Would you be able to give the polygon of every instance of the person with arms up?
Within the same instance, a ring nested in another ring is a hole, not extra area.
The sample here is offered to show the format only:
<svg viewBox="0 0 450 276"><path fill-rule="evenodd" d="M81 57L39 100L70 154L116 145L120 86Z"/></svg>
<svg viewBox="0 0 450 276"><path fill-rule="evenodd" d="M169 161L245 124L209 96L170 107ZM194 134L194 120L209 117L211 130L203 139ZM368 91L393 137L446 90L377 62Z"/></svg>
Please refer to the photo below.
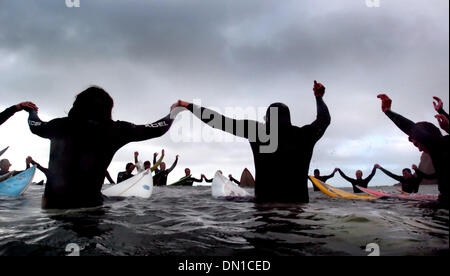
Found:
<svg viewBox="0 0 450 276"><path fill-rule="evenodd" d="M307 186L309 166L315 145L324 134L330 123L330 115L327 107L323 100L325 89L323 85L314 81L313 89L316 102L317 116L315 121L302 127L292 125L289 107L282 103L273 103L268 107L265 118L265 123L249 120L239 120L226 117L212 110L179 100L172 108L182 107L187 109L206 124L239 137L248 139L253 153L255 168L255 199L256 203L271 202L300 203L309 203L308 187ZM297 156L297 162L288 162L282 173L273 173L273 164L283 164L292 156Z"/></svg>

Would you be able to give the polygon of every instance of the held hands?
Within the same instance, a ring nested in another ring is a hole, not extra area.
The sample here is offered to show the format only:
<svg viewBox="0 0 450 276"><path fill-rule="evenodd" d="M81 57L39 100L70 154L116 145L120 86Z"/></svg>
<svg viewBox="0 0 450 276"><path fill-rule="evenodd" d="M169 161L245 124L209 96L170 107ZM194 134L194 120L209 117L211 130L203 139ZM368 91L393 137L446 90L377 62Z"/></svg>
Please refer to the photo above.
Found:
<svg viewBox="0 0 450 276"><path fill-rule="evenodd" d="M187 108L189 104L190 103L180 100L179 100L171 106L171 111L172 111L176 108L178 107Z"/></svg>
<svg viewBox="0 0 450 276"><path fill-rule="evenodd" d="M442 100L438 97L434 96L433 99L437 102L433 102L433 105L436 111L438 112L443 108L443 104Z"/></svg>
<svg viewBox="0 0 450 276"><path fill-rule="evenodd" d="M374 168L379 169L382 167L378 164L376 164L375 163Z"/></svg>
<svg viewBox="0 0 450 276"><path fill-rule="evenodd" d="M381 99L382 103L382 111L385 112L391 109L392 100L385 94L380 94L376 97L380 99Z"/></svg>
<svg viewBox="0 0 450 276"><path fill-rule="evenodd" d="M229 174L228 178L229 176L230 180L232 178L232 174Z"/></svg>
<svg viewBox="0 0 450 276"><path fill-rule="evenodd" d="M26 164L31 164L32 160L32 157L28 156L26 159Z"/></svg>
<svg viewBox="0 0 450 276"><path fill-rule="evenodd" d="M324 86L320 83L319 83L315 80L314 79L314 84L313 88L314 94L316 97L323 97L323 96L325 92L325 86Z"/></svg>
<svg viewBox="0 0 450 276"><path fill-rule="evenodd" d="M33 110L38 111L38 108L34 103L30 102L24 102L17 104L16 107L18 111L24 110L28 112L29 111Z"/></svg>
<svg viewBox="0 0 450 276"><path fill-rule="evenodd" d="M438 114L434 116L438 121L439 125L441 128L442 129L448 133L449 133L449 121L447 117L445 115L441 114Z"/></svg>

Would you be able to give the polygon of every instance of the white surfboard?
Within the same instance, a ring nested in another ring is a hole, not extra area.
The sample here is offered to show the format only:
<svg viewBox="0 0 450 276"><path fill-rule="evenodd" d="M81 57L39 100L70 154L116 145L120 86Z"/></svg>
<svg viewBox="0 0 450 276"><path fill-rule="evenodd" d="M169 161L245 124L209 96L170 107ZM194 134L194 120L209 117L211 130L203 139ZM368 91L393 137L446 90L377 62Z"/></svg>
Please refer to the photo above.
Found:
<svg viewBox="0 0 450 276"><path fill-rule="evenodd" d="M215 197L247 197L251 195L248 192L241 188L236 184L232 182L228 179L223 176L220 172L216 172L211 186L212 188L212 196Z"/></svg>
<svg viewBox="0 0 450 276"><path fill-rule="evenodd" d="M116 184L102 191L105 196L130 197L135 197L148 198L151 196L153 189L153 178L151 173L149 169L148 169L118 184Z"/></svg>

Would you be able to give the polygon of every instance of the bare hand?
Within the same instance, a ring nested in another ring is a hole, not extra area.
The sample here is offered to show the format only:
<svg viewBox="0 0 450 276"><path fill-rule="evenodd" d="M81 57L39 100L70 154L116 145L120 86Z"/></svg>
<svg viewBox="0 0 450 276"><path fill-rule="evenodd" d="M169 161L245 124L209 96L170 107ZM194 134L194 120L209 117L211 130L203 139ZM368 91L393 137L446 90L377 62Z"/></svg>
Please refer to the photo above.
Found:
<svg viewBox="0 0 450 276"><path fill-rule="evenodd" d="M375 164L374 167L378 169L382 168L381 167L379 164Z"/></svg>
<svg viewBox="0 0 450 276"><path fill-rule="evenodd" d="M380 94L376 97L380 99L381 99L382 103L382 111L385 112L391 109L392 100L385 94Z"/></svg>
<svg viewBox="0 0 450 276"><path fill-rule="evenodd" d="M230 175L227 177L232 178L232 174L228 174Z"/></svg>
<svg viewBox="0 0 450 276"><path fill-rule="evenodd" d="M32 160L32 157L28 156L26 159L26 164L30 164Z"/></svg>
<svg viewBox="0 0 450 276"><path fill-rule="evenodd" d="M449 133L449 121L447 117L445 115L441 114L438 114L434 116L438 121L439 125L441 128L442 129L448 133Z"/></svg>
<svg viewBox="0 0 450 276"><path fill-rule="evenodd" d="M179 157L179 155L176 155L176 159L180 158Z"/></svg>
<svg viewBox="0 0 450 276"><path fill-rule="evenodd" d="M325 85L324 87L321 83L317 83L317 82L315 79L313 88L314 94L317 97L323 97L323 96L325 92Z"/></svg>
<svg viewBox="0 0 450 276"><path fill-rule="evenodd" d="M176 108L179 107L187 108L189 104L190 103L180 100L179 100L171 106L171 111Z"/></svg>
<svg viewBox="0 0 450 276"><path fill-rule="evenodd" d="M38 111L38 108L34 103L30 102L24 102L17 104L16 107L18 111L25 110L25 111L29 111L33 110Z"/></svg>
<svg viewBox="0 0 450 276"><path fill-rule="evenodd" d="M154 157L158 156L158 153L156 151L154 154Z"/></svg>
<svg viewBox="0 0 450 276"><path fill-rule="evenodd" d="M437 102L433 102L433 105L436 111L438 112L443 108L443 104L442 100L438 97L434 96L433 99Z"/></svg>
<svg viewBox="0 0 450 276"><path fill-rule="evenodd" d="M136 152L134 152L134 156L136 157L140 155L139 154L136 150Z"/></svg>
<svg viewBox="0 0 450 276"><path fill-rule="evenodd" d="M418 170L418 168L414 163L412 166L413 171L414 170Z"/></svg>

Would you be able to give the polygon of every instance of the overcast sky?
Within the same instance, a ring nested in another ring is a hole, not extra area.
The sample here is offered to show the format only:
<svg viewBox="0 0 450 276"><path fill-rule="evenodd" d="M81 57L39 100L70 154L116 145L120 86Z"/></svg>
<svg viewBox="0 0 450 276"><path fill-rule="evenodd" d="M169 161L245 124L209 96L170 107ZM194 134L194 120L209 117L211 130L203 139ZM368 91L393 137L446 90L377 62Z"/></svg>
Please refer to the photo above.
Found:
<svg viewBox="0 0 450 276"><path fill-rule="evenodd" d="M81 0L80 8L67 8L64 0L27 1L23 0L0 0L0 110L25 100L34 101L40 107L40 118L46 120L66 116L77 94L92 84L102 86L114 99L113 119L141 124L155 121L168 113L170 105L178 99L190 100L199 99L204 105L224 111L226 107L265 108L271 103L281 101L290 106L293 123L301 127L315 120L316 110L312 89L313 79L322 82L327 87L324 99L330 110L332 122L324 136L316 145L310 171L317 167L326 175L337 166L353 177L356 169L362 169L366 177L375 162L399 174L403 168L419 162L420 154L407 139L381 111L377 94L384 91L393 99L393 110L415 121L429 121L435 123L432 96L441 96L447 111L449 99L449 0L381 0L379 8L368 8L365 0L136 0L131 1ZM253 158L250 147L245 140L224 143L190 142L176 142L172 137L182 126L186 137L198 136L200 131L191 127L192 115L184 113L171 131L161 138L127 145L117 152L109 169L113 179L133 158L133 151L139 150L142 160L151 159L155 151L166 149L166 162L169 167L177 154L181 155L178 166L169 176L169 184L184 175L184 168L190 167L195 178L204 173L210 178L218 168L238 178L245 167L254 172ZM3 157L10 159L14 170L23 170L28 154L45 166L48 162L49 141L31 134L26 123L27 114L21 111L0 127L0 148L11 147ZM393 180L378 172L371 185L394 184ZM338 186L350 186L338 176L329 182ZM219 137L221 132L205 128ZM274 164L275 170L283 168L283 164ZM38 174L37 179L44 179L43 174Z"/></svg>

